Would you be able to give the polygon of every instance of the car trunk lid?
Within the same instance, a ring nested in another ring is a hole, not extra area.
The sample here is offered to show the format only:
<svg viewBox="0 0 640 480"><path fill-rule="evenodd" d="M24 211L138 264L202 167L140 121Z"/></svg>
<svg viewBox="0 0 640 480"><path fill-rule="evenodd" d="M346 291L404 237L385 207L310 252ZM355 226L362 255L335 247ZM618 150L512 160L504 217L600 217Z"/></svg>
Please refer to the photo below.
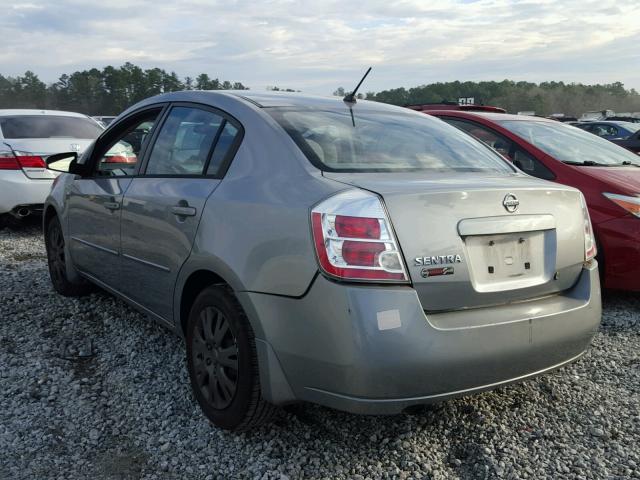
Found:
<svg viewBox="0 0 640 480"><path fill-rule="evenodd" d="M392 173L325 173L326 177L377 193L383 198L407 265L410 278L426 311L439 311L479 307L520 301L555 293L569 288L576 282L584 260L583 220L578 191L521 175L497 176L475 173L396 174Z"/></svg>

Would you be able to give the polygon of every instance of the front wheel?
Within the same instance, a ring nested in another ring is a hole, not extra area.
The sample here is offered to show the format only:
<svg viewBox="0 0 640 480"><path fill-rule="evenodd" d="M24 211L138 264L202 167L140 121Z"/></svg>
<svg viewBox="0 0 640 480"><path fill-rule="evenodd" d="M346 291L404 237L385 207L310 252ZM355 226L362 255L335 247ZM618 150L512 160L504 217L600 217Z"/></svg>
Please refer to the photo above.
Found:
<svg viewBox="0 0 640 480"><path fill-rule="evenodd" d="M253 332L243 311L232 292L226 287L212 286L203 290L196 299L191 310L186 334L187 348L187 364L194 395L207 418L215 425L224 429L237 431L250 429L266 422L277 412L277 408L264 400L261 393L259 378L257 357Z"/></svg>
<svg viewBox="0 0 640 480"><path fill-rule="evenodd" d="M62 228L58 218L55 217L48 222L45 232L45 243L47 255L48 265L51 281L55 290L63 296L81 296L90 293L93 289L91 284L86 281L79 283L72 283L67 279L65 244Z"/></svg>

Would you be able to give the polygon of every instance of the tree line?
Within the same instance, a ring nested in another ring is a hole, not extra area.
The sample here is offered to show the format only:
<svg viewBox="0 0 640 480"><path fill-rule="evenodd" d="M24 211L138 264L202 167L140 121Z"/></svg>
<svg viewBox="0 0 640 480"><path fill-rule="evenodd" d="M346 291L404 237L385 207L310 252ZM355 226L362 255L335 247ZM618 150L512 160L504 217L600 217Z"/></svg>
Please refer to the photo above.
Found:
<svg viewBox="0 0 640 480"><path fill-rule="evenodd" d="M205 73L192 77L180 78L174 71L168 72L159 68L143 69L128 62L119 67L108 66L101 69L95 68L61 75L57 81L47 84L30 71L15 77L6 77L0 74L0 108L31 108L69 110L92 115L115 115L144 98L166 92L182 90L248 89L240 82L222 81ZM442 101L456 101L462 97L473 97L476 103L503 107L510 112L534 111L541 116L556 113L578 116L586 111L609 109L619 112L640 112L640 95L635 89L626 89L621 82L599 85L586 85L578 83L550 82L535 83L520 81L503 80L499 82L493 81L471 82L441 82L409 88L403 87L357 95L361 98L398 105L421 103L438 103ZM300 91L295 89L270 86L269 91ZM346 90L341 87L334 91L334 95L344 96Z"/></svg>
<svg viewBox="0 0 640 480"><path fill-rule="evenodd" d="M443 101L456 101L460 98L474 97L475 103L502 107L513 114L519 111L534 111L539 115L550 115L554 113L562 113L573 116L579 116L586 111L610 109L619 112L640 112L640 94L634 89L626 89L621 82L598 85L586 85L578 83L550 82L535 83L520 81L503 80L503 81L462 82L458 81L436 83L409 88L398 88L376 92L367 92L366 99L398 105L426 103L437 103Z"/></svg>
<svg viewBox="0 0 640 480"><path fill-rule="evenodd" d="M174 72L168 72L159 68L143 69L131 63L126 63L119 67L108 66L101 69L94 68L61 75L57 82L47 84L41 81L35 73L28 71L21 76L11 77L0 76L0 108L27 108L52 109L74 111L91 115L116 115L135 103L150 96L166 92L195 89L200 90L230 89L243 90L248 89L242 83L212 78L206 73L182 79Z"/></svg>

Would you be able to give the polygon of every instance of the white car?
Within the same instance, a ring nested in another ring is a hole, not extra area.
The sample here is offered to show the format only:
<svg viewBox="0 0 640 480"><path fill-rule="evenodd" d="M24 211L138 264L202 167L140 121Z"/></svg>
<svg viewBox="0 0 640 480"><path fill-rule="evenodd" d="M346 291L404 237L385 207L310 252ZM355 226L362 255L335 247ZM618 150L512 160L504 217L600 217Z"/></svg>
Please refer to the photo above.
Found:
<svg viewBox="0 0 640 480"><path fill-rule="evenodd" d="M116 116L92 116L91 118L95 120L101 124L102 126L106 128L114 119L115 121Z"/></svg>
<svg viewBox="0 0 640 480"><path fill-rule="evenodd" d="M72 151L80 153L104 130L99 123L87 116L77 113L60 111L20 109L0 110L0 215L8 213L20 218L42 211L42 207L51 187L55 174L46 169L45 158L52 154Z"/></svg>

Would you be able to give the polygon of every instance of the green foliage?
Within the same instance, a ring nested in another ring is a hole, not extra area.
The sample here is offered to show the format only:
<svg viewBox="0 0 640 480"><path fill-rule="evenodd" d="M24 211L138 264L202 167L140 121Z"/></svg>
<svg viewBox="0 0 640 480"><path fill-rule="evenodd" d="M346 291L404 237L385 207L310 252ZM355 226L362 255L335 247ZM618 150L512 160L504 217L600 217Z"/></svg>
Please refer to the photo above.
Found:
<svg viewBox="0 0 640 480"><path fill-rule="evenodd" d="M407 89L401 87L374 93L368 91L366 99L398 105L421 103L437 103L443 101L456 101L461 97L474 97L477 103L498 106L513 112L533 110L540 115L549 115L553 113L564 113L568 115L578 116L586 111L610 109L619 112L640 111L640 95L634 89L626 90L621 82L601 85L588 85L550 81L538 84L529 82L504 80L500 82L491 81L477 82L461 82L457 81L424 85Z"/></svg>
<svg viewBox="0 0 640 480"><path fill-rule="evenodd" d="M0 108L42 108L75 111L91 115L116 115L135 103L145 98L162 93L171 91L201 89L201 90L230 89L243 90L248 88L241 83L212 79L206 74L200 74L194 79L187 77L182 81L175 72L167 72L159 67L145 70L128 62L119 67L108 66L100 70L95 68L61 75L58 81L47 86L33 72L27 71L23 76L13 77L0 76Z"/></svg>

